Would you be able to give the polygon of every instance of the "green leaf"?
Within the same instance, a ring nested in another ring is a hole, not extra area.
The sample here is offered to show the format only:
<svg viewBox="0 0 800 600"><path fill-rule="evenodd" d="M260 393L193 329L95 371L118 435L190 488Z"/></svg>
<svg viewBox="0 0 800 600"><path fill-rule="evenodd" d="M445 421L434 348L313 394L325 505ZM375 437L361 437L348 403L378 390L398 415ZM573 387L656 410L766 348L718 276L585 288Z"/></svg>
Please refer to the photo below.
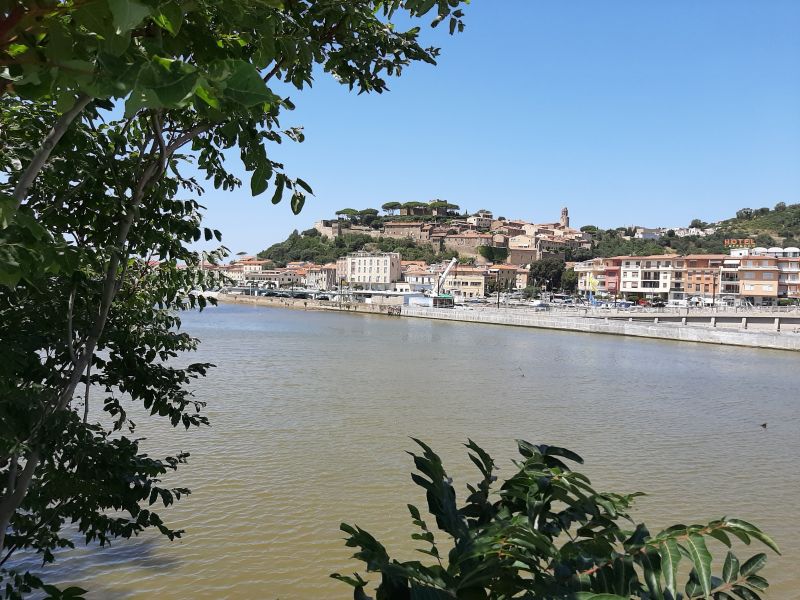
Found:
<svg viewBox="0 0 800 600"><path fill-rule="evenodd" d="M113 18L113 23L118 34L131 30L141 23L150 13L149 7L134 0L108 0L108 5L111 11Z"/></svg>
<svg viewBox="0 0 800 600"><path fill-rule="evenodd" d="M711 579L711 567L712 557L708 550L703 537L692 533L684 544L690 556L697 574L699 582L705 595L708 596L712 590Z"/></svg>
<svg viewBox="0 0 800 600"><path fill-rule="evenodd" d="M285 176L281 175L276 177L276 189L271 200L273 204L278 204L282 199L285 183Z"/></svg>
<svg viewBox="0 0 800 600"><path fill-rule="evenodd" d="M306 196L298 190L294 190L291 200L291 208L292 212L296 215L301 212L305 202Z"/></svg>
<svg viewBox="0 0 800 600"><path fill-rule="evenodd" d="M740 572L741 576L747 577L756 573L764 567L767 561L767 556L763 553L759 553L747 560L741 567Z"/></svg>
<svg viewBox="0 0 800 600"><path fill-rule="evenodd" d="M265 161L255 169L251 178L251 192L254 197L262 193L267 189L269 180L272 175L272 167L270 161Z"/></svg>
<svg viewBox="0 0 800 600"><path fill-rule="evenodd" d="M153 20L163 29L169 32L173 37L178 34L182 25L184 16L182 8L175 1L171 1L164 4L159 7L159 12L154 16Z"/></svg>
<svg viewBox="0 0 800 600"><path fill-rule="evenodd" d="M673 598L677 597L677 572L681 557L680 550L676 541L669 539L662 543L659 550L662 562L662 570L667 590L670 592Z"/></svg>
<svg viewBox="0 0 800 600"><path fill-rule="evenodd" d="M185 105L194 92L200 80L197 69L191 65L180 61L169 61L161 59L155 59L142 68L136 83L136 90L145 97L144 105L153 108L167 107L172 108L177 108Z"/></svg>
<svg viewBox="0 0 800 600"><path fill-rule="evenodd" d="M215 62L209 72L209 78L221 84L224 97L238 104L249 107L264 103L275 103L278 99L269 89L254 66L246 61L228 59Z"/></svg>
<svg viewBox="0 0 800 600"><path fill-rule="evenodd" d="M780 555L781 553L778 546L771 537L766 534L753 524L739 519L727 519L725 523L729 531L734 534L738 532L742 532L752 537L757 539L766 545L776 553Z"/></svg>
<svg viewBox="0 0 800 600"><path fill-rule="evenodd" d="M735 580L739 577L739 561L733 553L729 551L727 554L723 567L723 579L729 583Z"/></svg>

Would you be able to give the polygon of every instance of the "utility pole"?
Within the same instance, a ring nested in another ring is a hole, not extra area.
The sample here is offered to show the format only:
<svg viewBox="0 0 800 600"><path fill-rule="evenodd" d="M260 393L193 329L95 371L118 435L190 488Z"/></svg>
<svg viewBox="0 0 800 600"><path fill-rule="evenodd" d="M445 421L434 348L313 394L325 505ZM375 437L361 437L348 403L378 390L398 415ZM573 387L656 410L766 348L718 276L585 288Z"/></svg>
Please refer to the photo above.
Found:
<svg viewBox="0 0 800 600"><path fill-rule="evenodd" d="M715 303L716 281L716 275L714 271L713 270L711 271L712 275L712 308L715 308ZM719 271L721 275L721 265Z"/></svg>

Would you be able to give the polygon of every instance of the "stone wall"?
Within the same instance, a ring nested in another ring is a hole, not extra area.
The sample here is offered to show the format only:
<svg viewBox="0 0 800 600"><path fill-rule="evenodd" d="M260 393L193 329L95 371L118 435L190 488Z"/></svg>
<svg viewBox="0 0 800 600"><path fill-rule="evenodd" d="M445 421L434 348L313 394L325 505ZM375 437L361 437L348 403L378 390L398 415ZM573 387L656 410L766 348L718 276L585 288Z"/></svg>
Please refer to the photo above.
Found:
<svg viewBox="0 0 800 600"><path fill-rule="evenodd" d="M506 325L616 335L750 347L800 351L800 333L793 331L758 331L723 329L670 323L646 323L599 318L526 314L500 309L467 310L439 309L409 306L401 309L402 316L491 324Z"/></svg>

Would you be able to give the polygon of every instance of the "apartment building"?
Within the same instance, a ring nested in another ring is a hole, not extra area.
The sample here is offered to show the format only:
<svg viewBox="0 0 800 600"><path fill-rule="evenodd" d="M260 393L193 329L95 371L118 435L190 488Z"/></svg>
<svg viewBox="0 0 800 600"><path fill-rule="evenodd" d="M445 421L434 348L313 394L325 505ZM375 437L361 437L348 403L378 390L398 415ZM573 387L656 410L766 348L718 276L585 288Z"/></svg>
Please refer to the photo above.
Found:
<svg viewBox="0 0 800 600"><path fill-rule="evenodd" d="M606 287L605 260L601 258L596 258L589 260L576 263L573 268L578 278L577 287L578 292L583 296L588 296L590 292L594 294L604 295L609 293Z"/></svg>
<svg viewBox="0 0 800 600"><path fill-rule="evenodd" d="M442 283L439 293L449 293L466 299L484 297L486 294L487 284L490 279L490 275L487 269L472 267L457 266L450 272Z"/></svg>
<svg viewBox="0 0 800 600"><path fill-rule="evenodd" d="M517 275L518 267L514 265L501 265L498 264L488 267L488 272L489 278L495 281L502 290L508 290L516 288Z"/></svg>
<svg viewBox="0 0 800 600"><path fill-rule="evenodd" d="M264 284L268 287L277 288L293 286L302 286L306 277L300 272L296 270L286 269L263 269L263 270L247 272L244 275L244 283Z"/></svg>
<svg viewBox="0 0 800 600"><path fill-rule="evenodd" d="M725 302L740 300L755 305L774 305L781 298L800 298L800 250L793 248L751 248L734 250L730 255L714 255L704 254L686 255L624 256L591 260L576 264L574 268L578 276L578 291L585 296L594 288L601 294L651 298L658 297L671 300L684 300L697 297Z"/></svg>
<svg viewBox="0 0 800 600"><path fill-rule="evenodd" d="M399 281L401 277L400 262L400 254L395 252L383 253L355 252L337 260L336 270L338 279L343 280L351 287L360 287L364 289L386 290L391 289L393 283Z"/></svg>
<svg viewBox="0 0 800 600"><path fill-rule="evenodd" d="M752 255L740 258L738 271L740 292L740 297L743 301L748 302L756 306L775 304L778 299L780 270L778 264L779 259L773 256L761 255Z"/></svg>
<svg viewBox="0 0 800 600"><path fill-rule="evenodd" d="M800 252L797 252L795 256L778 259L779 274L778 287L778 296L788 298L800 298ZM787 250L797 250L795 247Z"/></svg>
<svg viewBox="0 0 800 600"><path fill-rule="evenodd" d="M683 289L686 298L696 297L711 298L721 295L722 285L722 268L726 259L731 258L727 255L685 255L684 259L683 274ZM732 289L734 282L729 281L728 289Z"/></svg>
<svg viewBox="0 0 800 600"><path fill-rule="evenodd" d="M673 282L681 281L683 276L675 277L677 271L681 271L683 267L683 259L675 255L653 255L655 256L627 257L621 257L621 273L619 291L623 294L633 294L648 297L658 297L667 298L673 288ZM683 286L675 286L676 291Z"/></svg>
<svg viewBox="0 0 800 600"><path fill-rule="evenodd" d="M336 289L338 284L336 267L336 263L329 263L325 265L314 265L307 268L305 284L307 288L327 291Z"/></svg>

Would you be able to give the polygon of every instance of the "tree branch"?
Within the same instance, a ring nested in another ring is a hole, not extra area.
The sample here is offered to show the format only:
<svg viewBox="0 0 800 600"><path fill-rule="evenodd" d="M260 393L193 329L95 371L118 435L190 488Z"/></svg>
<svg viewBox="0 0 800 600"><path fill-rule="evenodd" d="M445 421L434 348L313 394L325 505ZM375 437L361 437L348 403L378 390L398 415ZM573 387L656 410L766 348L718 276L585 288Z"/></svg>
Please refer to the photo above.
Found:
<svg viewBox="0 0 800 600"><path fill-rule="evenodd" d="M76 366L77 362L73 344L73 314L76 289L74 283L69 296L68 302L67 325L67 344L70 357L72 364Z"/></svg>
<svg viewBox="0 0 800 600"><path fill-rule="evenodd" d="M39 149L17 183L13 195L17 208L21 205L35 179L41 171L57 143L63 136L73 121L93 99L85 94L79 94L72 108L68 111L63 113L42 143Z"/></svg>
<svg viewBox="0 0 800 600"><path fill-rule="evenodd" d="M69 403L82 376L84 371L90 363L98 342L105 326L110 308L117 291L117 275L122 251L135 218L138 206L143 200L151 185L162 173L168 159L175 151L201 133L211 128L210 124L197 126L184 134L165 148L166 152L161 152L145 169L135 189L126 215L120 226L115 243L115 248L108 265L101 295L101 300L96 319L86 338L84 351L80 353L69 380L57 399L52 411L64 410ZM5 535L12 518L25 496L30 485L36 468L40 462L41 456L38 449L34 448L26 458L26 464L18 479L14 493L0 501L0 549L4 544Z"/></svg>

